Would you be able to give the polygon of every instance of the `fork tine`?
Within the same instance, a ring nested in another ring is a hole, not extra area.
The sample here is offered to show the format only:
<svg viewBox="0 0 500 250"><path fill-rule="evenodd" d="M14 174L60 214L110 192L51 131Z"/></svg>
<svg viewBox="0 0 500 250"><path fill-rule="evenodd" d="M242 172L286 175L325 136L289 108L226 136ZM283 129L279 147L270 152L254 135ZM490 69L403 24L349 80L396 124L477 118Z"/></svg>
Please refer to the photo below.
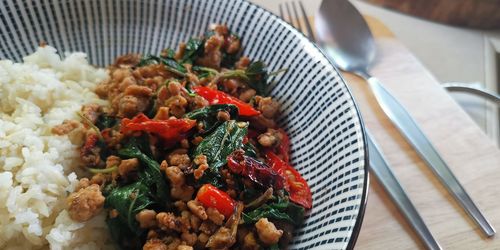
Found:
<svg viewBox="0 0 500 250"><path fill-rule="evenodd" d="M291 13L290 7L288 2L285 2L285 5L289 20L288 21L292 26L296 26L294 20L292 19L294 19Z"/></svg>
<svg viewBox="0 0 500 250"><path fill-rule="evenodd" d="M283 10L281 2L279 5L279 9L280 17L284 20L286 21Z"/></svg>
<svg viewBox="0 0 500 250"><path fill-rule="evenodd" d="M296 1L292 1L292 3L291 3L294 14L295 15L294 18L297 22L297 24L296 28L300 31L305 34L304 30L302 28L300 15L299 17L297 9L295 2ZM305 18L307 18L306 16Z"/></svg>
<svg viewBox="0 0 500 250"><path fill-rule="evenodd" d="M301 1L299 0L299 6L301 10L305 24L306 29L308 34L308 37L314 42L316 42L317 41L314 34L313 30L306 12L304 7Z"/></svg>

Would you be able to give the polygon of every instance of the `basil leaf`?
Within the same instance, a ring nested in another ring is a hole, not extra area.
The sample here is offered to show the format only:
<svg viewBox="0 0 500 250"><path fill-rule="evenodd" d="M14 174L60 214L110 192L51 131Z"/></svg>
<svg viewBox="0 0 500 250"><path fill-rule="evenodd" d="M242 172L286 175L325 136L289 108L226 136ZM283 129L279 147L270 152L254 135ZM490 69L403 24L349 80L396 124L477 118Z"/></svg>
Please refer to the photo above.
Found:
<svg viewBox="0 0 500 250"><path fill-rule="evenodd" d="M216 70L212 68L200 66L193 66L192 69L197 72L201 74L203 74L205 73L209 75L214 76L218 74L219 72Z"/></svg>
<svg viewBox="0 0 500 250"><path fill-rule="evenodd" d="M148 55L148 56L143 57L136 66L139 67L147 66L148 65L157 64L161 62L161 59L158 57L152 55Z"/></svg>
<svg viewBox="0 0 500 250"><path fill-rule="evenodd" d="M119 156L126 158L136 158L140 160L145 166L143 170L139 172L139 176L144 184L149 187L151 192L155 198L162 206L166 206L170 202L169 195L167 190L169 190L166 182L160 170L159 163L152 159L147 155L152 155L151 151L149 148L149 143L146 143L146 137L134 137L123 148L118 151Z"/></svg>
<svg viewBox="0 0 500 250"><path fill-rule="evenodd" d="M175 50L168 48L166 48L166 50L165 48L163 52L162 50L162 55L165 55L161 57L163 58L174 59L175 55Z"/></svg>
<svg viewBox="0 0 500 250"><path fill-rule="evenodd" d="M295 224L294 220L287 215L287 214L276 209L266 204L265 204L260 207L248 213L243 213L242 217L245 224L251 224L255 223L262 218L267 218L271 219L282 220Z"/></svg>
<svg viewBox="0 0 500 250"><path fill-rule="evenodd" d="M186 44L186 46L183 57L181 61L182 63L186 63L193 64L194 62L198 57L203 55L204 51L204 39L196 38L190 38Z"/></svg>
<svg viewBox="0 0 500 250"><path fill-rule="evenodd" d="M152 153L149 146L149 141L147 135L143 134L142 136L132 137L125 143L123 148L118 151L118 155L123 158L137 158L142 163L139 172L139 177L137 181L124 186L119 186L115 183L108 185L103 189L106 196L105 205L106 208L112 208L118 210L118 216L114 218L107 218L106 222L113 238L120 246L123 249L135 249L142 246L138 245L145 236L146 230L141 229L136 221L135 216L142 210L146 208L157 208L162 209L166 207L170 204L168 192L169 188L160 171L159 165L156 161L152 159Z"/></svg>
<svg viewBox="0 0 500 250"><path fill-rule="evenodd" d="M167 58L162 60L162 63L169 67L174 69L182 73L186 73L187 71L185 67L173 59Z"/></svg>
<svg viewBox="0 0 500 250"><path fill-rule="evenodd" d="M160 63L164 64L167 70L171 72L180 76L184 77L187 71L184 66L183 66L174 59L172 58L163 58L156 56L152 55L148 55L140 60L136 67L140 67L153 64L160 64Z"/></svg>
<svg viewBox="0 0 500 250"><path fill-rule="evenodd" d="M265 204L247 213L243 213L242 217L245 224L252 224L256 222L262 218L266 218L286 221L292 224L297 226L303 224L304 212L304 208L298 206L293 203L289 202L288 199L284 199L278 198L277 201L270 204Z"/></svg>
<svg viewBox="0 0 500 250"><path fill-rule="evenodd" d="M257 158L257 151L256 147L251 143L249 142L243 145L243 150L245 151L245 155L250 157Z"/></svg>
<svg viewBox="0 0 500 250"><path fill-rule="evenodd" d="M115 126L119 121L119 119L115 117L104 114L101 114L98 118L95 125L96 125L101 131L107 128L111 128Z"/></svg>
<svg viewBox="0 0 500 250"><path fill-rule="evenodd" d="M245 71L245 73L249 80L248 83L250 87L256 90L257 94L262 95L266 93L268 85L267 81L268 75L266 66L264 62L260 61L255 61L250 64Z"/></svg>
<svg viewBox="0 0 500 250"><path fill-rule="evenodd" d="M257 94L262 95L266 94L268 86L268 78L270 74L277 74L285 71L285 69L270 73L267 72L267 68L264 62L260 61L255 61L250 64L245 70L239 69L235 69L226 71L221 74L221 77L226 78L238 78L242 80L248 84L252 88L256 90Z"/></svg>
<svg viewBox="0 0 500 250"><path fill-rule="evenodd" d="M280 250L279 245L278 244L274 244L270 246L266 249L269 250Z"/></svg>
<svg viewBox="0 0 500 250"><path fill-rule="evenodd" d="M219 121L217 117L218 112L223 111L227 111L230 115L231 119L238 119L238 109L235 105L229 104L216 104L212 105L192 111L184 115L184 117L189 119L196 120L203 123L204 131L203 135L212 132L216 127L220 126L223 122Z"/></svg>
<svg viewBox="0 0 500 250"><path fill-rule="evenodd" d="M139 237L132 231L130 229L127 224L120 219L120 217L111 218L107 217L105 221L108 227L111 236L114 241L118 246L118 249L141 249L142 245Z"/></svg>
<svg viewBox="0 0 500 250"><path fill-rule="evenodd" d="M304 211L305 211L304 207L303 207L292 202L290 202L288 207L287 208L287 213L296 223L294 224L299 225L300 225L303 223L304 219Z"/></svg>
<svg viewBox="0 0 500 250"><path fill-rule="evenodd" d="M248 127L248 123L238 122L231 120L225 122L215 129L212 133L205 137L201 143L196 148L192 154L193 158L201 154L206 155L209 166L209 170L204 173L211 172L213 177L209 181L214 185L222 183L219 171L221 167L227 163L227 156L244 145L242 143L244 137L247 133ZM206 183L205 181L200 183Z"/></svg>
<svg viewBox="0 0 500 250"><path fill-rule="evenodd" d="M127 141L125 141L123 149L131 148L135 147L139 149L140 152L142 152L148 156L152 156L152 152L149 143L149 139L148 134L144 133L139 136L129 137Z"/></svg>
<svg viewBox="0 0 500 250"><path fill-rule="evenodd" d="M118 212L118 216L123 223L128 226L131 231L138 235L139 235L143 232L138 225L138 223L135 218L136 214L142 210L154 204L155 204L153 198L149 196L150 192L149 188L142 182L139 181L132 184L126 186L115 188L106 198L105 203L105 207L110 208L115 208Z"/></svg>

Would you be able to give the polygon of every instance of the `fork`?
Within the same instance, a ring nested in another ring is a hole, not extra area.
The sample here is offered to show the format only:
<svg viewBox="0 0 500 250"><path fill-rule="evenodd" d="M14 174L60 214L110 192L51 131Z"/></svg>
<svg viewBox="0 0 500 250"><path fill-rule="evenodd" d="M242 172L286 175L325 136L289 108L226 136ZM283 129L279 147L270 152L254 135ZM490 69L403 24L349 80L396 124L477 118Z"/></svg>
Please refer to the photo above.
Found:
<svg viewBox="0 0 500 250"><path fill-rule="evenodd" d="M441 249L438 243L433 236L406 193L391 169L370 133L367 131L366 133L369 152L369 163L371 172L375 175L386 191L403 214L409 223L422 240L425 245L430 249ZM318 44L308 17L304 7L301 1L298 1L298 8L295 1L292 1L290 5L287 1L283 4L279 4L279 10L281 18L291 24L315 43ZM288 18L285 17L284 10L285 8ZM305 27L303 29L301 19Z"/></svg>

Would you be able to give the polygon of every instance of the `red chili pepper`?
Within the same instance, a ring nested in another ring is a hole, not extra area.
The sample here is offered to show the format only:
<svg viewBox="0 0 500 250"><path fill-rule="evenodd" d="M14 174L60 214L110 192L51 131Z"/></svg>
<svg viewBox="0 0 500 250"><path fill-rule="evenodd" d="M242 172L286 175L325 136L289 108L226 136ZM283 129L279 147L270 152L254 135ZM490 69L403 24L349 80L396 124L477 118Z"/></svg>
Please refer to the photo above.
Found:
<svg viewBox="0 0 500 250"><path fill-rule="evenodd" d="M286 181L285 189L290 193L290 200L302 206L307 209L310 209L312 206L312 194L308 185L304 178L300 174L300 173L287 163L271 151L267 151L265 157L266 155L267 162L271 167L275 171L282 175L282 176Z"/></svg>
<svg viewBox="0 0 500 250"><path fill-rule="evenodd" d="M97 135L95 134L90 134L86 137L85 144L81 147L80 152L80 156L84 156L89 154L93 148L95 148L97 143L99 139Z"/></svg>
<svg viewBox="0 0 500 250"><path fill-rule="evenodd" d="M252 181L261 185L265 187L273 187L276 189L283 189L285 184L285 180L281 174L275 171L266 164L256 160L254 158L244 155L244 151L240 150L237 150L227 157L228 166L231 172L245 176L252 180Z"/></svg>
<svg viewBox="0 0 500 250"><path fill-rule="evenodd" d="M225 192L221 190L210 184L204 184L199 190L197 194L196 199L206 207L211 207L216 209L228 219L233 213L235 205L235 201Z"/></svg>
<svg viewBox="0 0 500 250"><path fill-rule="evenodd" d="M278 131L282 136L280 143L277 148L278 153L282 156L283 160L288 164L289 164L290 142L289 138L287 134L284 130L280 128Z"/></svg>
<svg viewBox="0 0 500 250"><path fill-rule="evenodd" d="M238 107L239 111L239 115L244 116L255 116L260 114L260 112L247 103L244 102L234 97L229 95L224 92L201 86L193 87L192 90L207 100L211 104L232 104Z"/></svg>
<svg viewBox="0 0 500 250"><path fill-rule="evenodd" d="M170 142L174 141L178 141L184 138L186 133L192 128L196 125L196 121L188 119L179 119L157 120L152 120L142 113L131 119L126 118L122 119L121 124L121 132L126 133L132 131L144 131L154 133L158 135L165 140Z"/></svg>

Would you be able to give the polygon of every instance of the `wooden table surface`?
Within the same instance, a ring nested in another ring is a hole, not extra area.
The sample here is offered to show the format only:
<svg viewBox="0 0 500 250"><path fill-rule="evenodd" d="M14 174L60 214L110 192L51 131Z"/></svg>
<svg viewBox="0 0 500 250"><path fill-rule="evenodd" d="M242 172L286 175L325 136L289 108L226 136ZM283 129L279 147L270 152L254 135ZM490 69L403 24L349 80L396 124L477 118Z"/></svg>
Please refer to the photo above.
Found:
<svg viewBox="0 0 500 250"><path fill-rule="evenodd" d="M377 61L371 71L382 83L408 110L437 149L481 210L493 225L500 231L500 151L458 105L447 92L440 87L438 82L421 64L392 34L386 27L375 19L366 17L376 38L378 49ZM365 123L375 137L392 168L426 223L444 249L500 249L500 237L486 238L474 223L454 200L439 181L383 113L366 83L356 76L344 73L344 77L353 92L362 113ZM362 228L355 249L415 249L424 247L418 239L376 179L372 175L366 211Z"/></svg>

